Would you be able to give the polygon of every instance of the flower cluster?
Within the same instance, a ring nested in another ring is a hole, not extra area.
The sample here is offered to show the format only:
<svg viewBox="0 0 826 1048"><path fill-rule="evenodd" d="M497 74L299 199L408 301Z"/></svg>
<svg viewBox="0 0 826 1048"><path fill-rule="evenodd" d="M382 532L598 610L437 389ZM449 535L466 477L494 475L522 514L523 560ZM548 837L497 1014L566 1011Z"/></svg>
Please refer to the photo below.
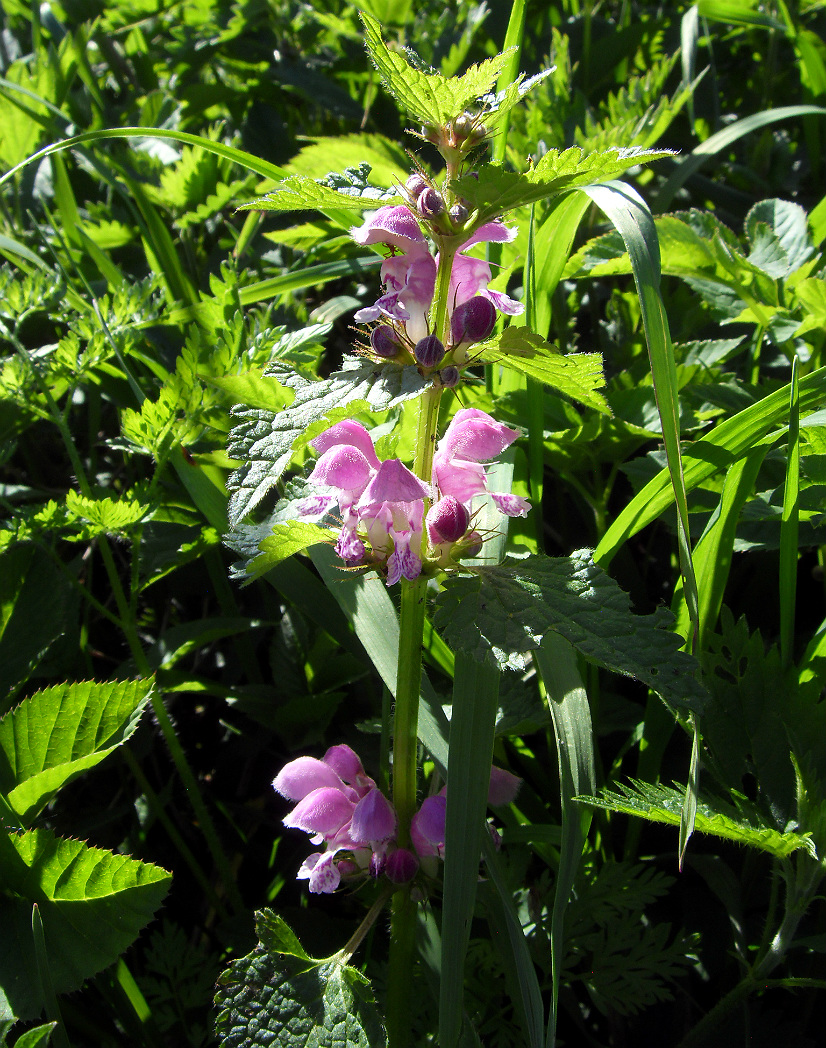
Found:
<svg viewBox="0 0 826 1048"><path fill-rule="evenodd" d="M512 315L523 312L522 304L503 293L490 290L491 272L489 264L465 253L479 242L509 243L517 234L498 220L482 225L460 246L452 265L448 298L451 321L451 340L447 348L431 330L429 313L433 301L439 258L431 253L417 218L408 206L384 206L351 232L353 239L362 246L381 244L388 246L392 253L382 264L380 273L385 292L373 305L359 310L354 317L361 324L377 323L370 335L371 347L379 358L395 357L406 348L420 365L429 369L439 366L446 354L454 353L462 344L479 341L490 335L497 311ZM435 218L434 190L426 186L418 196L417 208L424 220Z"/></svg>
<svg viewBox="0 0 826 1048"><path fill-rule="evenodd" d="M361 760L349 746L342 744L330 747L321 760L303 755L287 764L272 783L276 791L296 805L283 820L285 826L312 834L312 843L327 845L324 851L312 853L303 863L297 876L308 881L312 893L333 893L344 879L350 881L370 876L376 879L383 874L393 883L404 884L415 878L421 863L431 875L435 859L444 857L446 790L424 801L411 823L411 838L415 851L397 846L397 812L364 770ZM503 769L492 768L488 802L494 806L510 803L518 791L520 779Z"/></svg>
<svg viewBox="0 0 826 1048"><path fill-rule="evenodd" d="M319 520L336 504L342 521L335 549L347 566L371 566L385 573L388 587L403 577L413 582L422 572L425 559L444 567L454 559L478 553L483 539L470 529L474 497L488 492L484 463L495 459L519 434L476 408L458 410L435 450L431 486L422 482L399 459L379 460L368 431L353 419L340 422L310 442L320 455L308 481L328 489L330 494L306 498L298 506L298 514L306 520ZM524 516L531 507L526 500L506 493L491 492L496 507L509 516ZM425 499L432 502L425 519Z"/></svg>

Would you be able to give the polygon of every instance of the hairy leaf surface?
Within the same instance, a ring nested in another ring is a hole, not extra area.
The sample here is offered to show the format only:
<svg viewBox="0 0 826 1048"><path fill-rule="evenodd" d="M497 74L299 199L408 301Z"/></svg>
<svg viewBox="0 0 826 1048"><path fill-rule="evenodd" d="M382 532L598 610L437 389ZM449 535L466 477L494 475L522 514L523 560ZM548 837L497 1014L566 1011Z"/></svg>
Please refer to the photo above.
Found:
<svg viewBox="0 0 826 1048"><path fill-rule="evenodd" d="M668 631L673 618L662 607L651 615L633 615L628 597L608 575L593 563L590 550L579 550L566 559L531 556L521 561L481 569L474 575L448 579L438 597L435 624L451 647L504 668L523 669L527 653L538 648L551 630L562 635L588 659L607 668L634 677L651 687L671 706L700 711L708 695L695 675L697 661L680 650L682 639Z"/></svg>

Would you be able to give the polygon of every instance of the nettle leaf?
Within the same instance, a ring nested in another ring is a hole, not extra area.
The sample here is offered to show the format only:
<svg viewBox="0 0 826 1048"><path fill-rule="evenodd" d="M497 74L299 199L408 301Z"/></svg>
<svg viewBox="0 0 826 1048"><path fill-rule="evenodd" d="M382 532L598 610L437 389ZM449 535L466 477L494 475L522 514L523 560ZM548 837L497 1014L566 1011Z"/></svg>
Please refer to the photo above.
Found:
<svg viewBox="0 0 826 1048"><path fill-rule="evenodd" d="M275 1045L293 1045L297 1048L383 1048L387 1041L369 982L361 973L335 959L315 960L308 957L289 928L268 910L257 915L257 928L261 944L247 956L236 961L219 978L215 1001L218 1009L216 1030L224 1048L263 1048Z"/></svg>
<svg viewBox="0 0 826 1048"><path fill-rule="evenodd" d="M73 490L69 490L66 497L66 508L70 516L87 521L91 527L86 530L86 537L102 534L126 532L135 525L147 519L151 511L151 506L128 499L114 500L110 498L93 498L84 496Z"/></svg>
<svg viewBox="0 0 826 1048"><path fill-rule="evenodd" d="M0 926L3 930L4 949L0 951L0 1014L5 1006L21 1019L36 1019L44 1007L32 934L32 904L38 904L43 925L51 977L56 993L67 993L79 988L84 981L119 958L151 918L169 889L171 875L159 867L88 846L81 841L56 838L49 830L39 829L18 834L0 834L0 879L6 892L0 896Z"/></svg>
<svg viewBox="0 0 826 1048"><path fill-rule="evenodd" d="M541 336L525 328L511 326L480 347L479 358L486 362L500 364L527 375L587 406L610 416L610 409L604 397L595 391L605 385L602 356L597 353L578 353L563 355Z"/></svg>
<svg viewBox="0 0 826 1048"><path fill-rule="evenodd" d="M588 659L611 670L634 677L652 688L671 707L700 711L709 696L695 674L698 663L681 649L682 639L668 630L674 618L663 607L646 616L631 613L629 598L607 574L593 562L590 550L579 550L567 558L532 556L520 561L480 569L474 575L449 578L437 598L435 624L451 647L504 668L524 669L527 653L538 648L551 630L563 636Z"/></svg>
<svg viewBox="0 0 826 1048"><path fill-rule="evenodd" d="M312 435L307 428L324 418L330 423L349 417L362 410L382 411L419 395L431 382L421 376L416 367L358 361L352 361L342 370L319 382L308 381L283 364L274 363L266 373L296 393L291 406L277 413L259 409L233 409L232 416L237 421L230 434L228 448L229 456L243 463L228 479L228 488L231 492L228 509L230 526L235 527L242 518L251 512L277 483L289 464L293 451L307 443Z"/></svg>
<svg viewBox="0 0 826 1048"><path fill-rule="evenodd" d="M342 174L331 174L319 182L303 175L292 175L280 183L269 193L264 196L239 206L237 210L272 211L289 211L347 209L362 211L376 208L392 203L403 203L402 197L395 191L372 185L368 180L371 167L366 161L357 168L349 168Z"/></svg>
<svg viewBox="0 0 826 1048"><path fill-rule="evenodd" d="M14 811L25 821L30 821L63 785L102 760L134 732L152 688L152 680L83 682L52 686L32 695L0 720L0 788Z"/></svg>
<svg viewBox="0 0 826 1048"><path fill-rule="evenodd" d="M816 853L810 835L791 832L783 833L767 825L755 814L747 819L737 810L716 799L708 803L698 803L695 824L695 832L710 834L764 851L778 858L783 858L802 848L816 859ZM685 795L685 787L672 788L661 784L654 785L631 779L632 786L618 784L620 793L605 789L599 797L580 796L574 799L591 806L644 818L650 821L679 826Z"/></svg>
<svg viewBox="0 0 826 1048"><path fill-rule="evenodd" d="M332 542L334 534L330 529L320 524L294 520L275 524L270 532L259 544L258 548L260 552L245 568L244 577L250 581L260 577L294 554L302 552L310 546Z"/></svg>
<svg viewBox="0 0 826 1048"><path fill-rule="evenodd" d="M436 72L425 72L412 66L404 54L390 49L382 38L378 20L360 11L365 30L365 41L368 52L386 89L406 113L426 125L446 125L493 88L510 55L509 51L472 66L462 77L447 78Z"/></svg>
<svg viewBox="0 0 826 1048"><path fill-rule="evenodd" d="M477 172L478 178L468 174L450 183L449 188L458 196L469 201L469 206L478 212L474 217L474 223L481 223L518 207L589 185L616 178L632 167L673 155L671 150L628 148L612 148L604 152L588 153L577 146L564 150L550 149L530 171L522 173L513 172L494 165L485 165Z"/></svg>

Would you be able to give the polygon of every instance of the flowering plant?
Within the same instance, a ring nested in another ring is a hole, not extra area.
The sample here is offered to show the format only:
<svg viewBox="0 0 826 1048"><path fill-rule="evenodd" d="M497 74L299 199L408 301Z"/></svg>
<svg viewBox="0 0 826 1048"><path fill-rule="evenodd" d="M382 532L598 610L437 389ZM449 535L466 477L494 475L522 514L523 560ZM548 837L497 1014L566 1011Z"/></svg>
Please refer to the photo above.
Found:
<svg viewBox="0 0 826 1048"><path fill-rule="evenodd" d="M251 571L264 571L297 552L308 551L395 699L391 762L376 770L392 784L385 793L348 745L335 745L320 757L300 756L285 765L274 780L275 790L292 805L283 825L307 832L322 849L307 856L297 874L314 894L332 894L344 884L378 891L365 921L341 955L347 960L388 899L393 899L386 1020L391 1048L409 1044L410 974L414 961L418 902L441 888L444 902L439 1044L455 1046L462 1022L461 980L481 858L496 881L498 834L485 831L485 807L513 804L519 777L492 766L502 670L532 668L544 679L558 742L564 817L574 858L561 875L559 916L563 911L587 820L574 810L573 794L595 792L595 774L588 705L579 681L574 648L590 659L645 680L672 705L693 711L704 699L690 660L658 616L633 616L627 601L586 550L560 559L542 555L542 534L530 529L529 510L542 499L542 389L606 414L600 357L591 353L561 354L521 320L532 321L531 259L525 259L521 297L493 267L496 252L514 245L519 227L502 219L506 213L616 177L629 167L665 155L651 150L549 151L526 173L482 163L481 151L507 124L507 113L540 77L491 93L506 60L502 54L452 81L413 67L386 46L373 19L363 15L368 50L383 82L445 159L441 176L418 165L386 192L369 184L366 165L320 182L294 175L249 207L264 211L314 208L367 214L347 226L355 244L382 254L379 292L353 314L359 330L352 360L326 379L311 382L277 363L270 373L296 396L281 412L238 411L230 451L242 463L230 483L233 541ZM512 468L499 468L522 431L496 417L506 388L525 391L540 449L519 494L511 491ZM450 725L423 669L422 656L432 598L443 662L453 675ZM288 487L268 521L244 522L288 468L304 471L301 483ZM508 519L528 518L521 537L531 555L504 560ZM420 800L420 742L434 764L432 790ZM385 417L395 418L411 454L393 457ZM515 940L514 964L525 970L526 945ZM610 214L618 190L603 187ZM311 467L302 465L308 447L315 457Z"/></svg>

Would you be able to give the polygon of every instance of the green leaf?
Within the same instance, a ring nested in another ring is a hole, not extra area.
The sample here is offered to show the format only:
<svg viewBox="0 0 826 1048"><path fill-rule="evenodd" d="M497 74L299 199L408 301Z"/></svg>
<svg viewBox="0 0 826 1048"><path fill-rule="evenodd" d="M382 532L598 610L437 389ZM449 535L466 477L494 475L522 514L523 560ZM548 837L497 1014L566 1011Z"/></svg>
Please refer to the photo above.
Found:
<svg viewBox="0 0 826 1048"><path fill-rule="evenodd" d="M52 1033L57 1025L57 1022L50 1022L27 1031L20 1036L15 1043L14 1048L44 1048L49 1043Z"/></svg>
<svg viewBox="0 0 826 1048"><path fill-rule="evenodd" d="M31 927L32 904L37 902L42 920L52 979L56 993L71 992L98 971L114 962L130 945L155 912L167 892L171 877L164 869L131 858L90 847L80 841L58 839L47 829L39 829L18 834L0 834L0 875L6 894L0 895L0 925L3 929L4 948L0 953L0 1014L5 1006L22 1019L37 1018L42 1008Z"/></svg>
<svg viewBox="0 0 826 1048"><path fill-rule="evenodd" d="M695 675L696 661L679 649L683 640L667 630L673 618L662 607L650 616L633 615L628 597L593 561L590 550L581 550L564 559L532 556L521 561L480 569L474 576L449 578L436 600L435 624L451 647L504 668L523 669L527 653L538 648L551 630L561 634L590 661L645 682L672 707L700 710L708 696Z"/></svg>
<svg viewBox="0 0 826 1048"><path fill-rule="evenodd" d="M367 180L371 166L365 163L356 169L348 169L342 175L328 176L328 183L317 181L303 175L293 175L284 180L265 196L239 206L238 211L296 211L311 210L324 211L340 208L359 211L374 209L390 204L402 204L404 199L394 190L387 190L370 184Z"/></svg>
<svg viewBox="0 0 826 1048"><path fill-rule="evenodd" d="M426 125L443 126L465 111L492 88L509 57L508 53L500 54L472 67L460 77L448 79L436 72L426 73L412 66L404 55L389 48L382 39L379 22L362 11L361 17L365 30L365 41L368 52L386 89L406 113Z"/></svg>
<svg viewBox="0 0 826 1048"><path fill-rule="evenodd" d="M272 533L264 538L259 544L260 555L254 558L245 568L244 577L251 581L266 573L293 554L302 552L311 546L331 542L334 536L330 529L319 524L296 520L287 522L276 523L272 529Z"/></svg>
<svg viewBox="0 0 826 1048"><path fill-rule="evenodd" d="M244 463L228 479L228 488L231 493L228 509L229 521L232 528L256 506L275 485L289 464L294 449L307 443L311 436L307 431L312 424L321 420L336 421L351 416L360 410L385 410L403 401L417 397L431 381L422 377L414 366L404 367L393 364L377 365L373 363L353 362L346 369L318 382L308 381L283 364L275 363L267 371L274 379L295 392L293 404L277 413L253 409L234 410L233 415L237 422L230 435L228 450L231 457Z"/></svg>
<svg viewBox="0 0 826 1048"><path fill-rule="evenodd" d="M747 822L737 811L718 800L708 803L698 803L694 828L696 832L712 835L762 850L778 858L784 858L802 848L816 858L815 850L809 835L790 832L784 833L761 823L756 816ZM577 800L595 807L636 816L655 822L676 826L680 825L685 788L676 789L660 784L654 785L631 779L632 786L619 785L620 793L605 789L599 797L579 796Z"/></svg>
<svg viewBox="0 0 826 1048"><path fill-rule="evenodd" d="M152 680L100 682L81 682L50 687L27 698L15 709L0 720L0 788L11 806L23 820L30 821L45 805L60 787L100 761L129 738L135 729L152 687Z"/></svg>
<svg viewBox="0 0 826 1048"><path fill-rule="evenodd" d="M604 386L601 354L595 353L575 353L563 355L542 337L526 328L510 326L480 347L479 359L487 363L501 364L527 375L587 406L609 415L610 409L603 396L595 391Z"/></svg>
<svg viewBox="0 0 826 1048"><path fill-rule="evenodd" d="M262 942L252 953L234 962L219 978L215 1001L217 1009L216 1030L224 1048L263 1048L278 1045L312 1048L385 1048L386 1038L368 980L358 971L334 959L315 961L306 955L286 925L268 911L263 911L256 922Z"/></svg>
<svg viewBox="0 0 826 1048"><path fill-rule="evenodd" d="M530 171L523 173L512 172L493 165L483 166L478 172L478 179L468 174L451 183L449 188L459 196L469 201L469 206L477 212L474 216L474 224L487 221L517 207L618 177L632 167L673 155L671 150L628 148L612 148L604 152L588 153L576 146L564 150L550 149Z"/></svg>
<svg viewBox="0 0 826 1048"><path fill-rule="evenodd" d="M82 495L71 489L66 495L66 507L70 515L84 519L91 525L90 536L95 535L127 532L134 525L146 519L152 507L130 499L93 498Z"/></svg>

